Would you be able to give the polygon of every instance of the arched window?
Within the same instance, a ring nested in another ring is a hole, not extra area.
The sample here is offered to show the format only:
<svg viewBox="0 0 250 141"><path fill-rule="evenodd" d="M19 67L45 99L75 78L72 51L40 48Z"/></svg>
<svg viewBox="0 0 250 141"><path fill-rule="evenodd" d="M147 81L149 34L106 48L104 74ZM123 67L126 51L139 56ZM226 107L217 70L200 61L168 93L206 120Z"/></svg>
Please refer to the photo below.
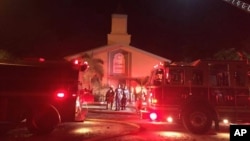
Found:
<svg viewBox="0 0 250 141"><path fill-rule="evenodd" d="M123 54L122 53L118 53L114 55L113 62L113 73L120 74L124 74L125 73L125 69L126 65L125 62L125 58Z"/></svg>

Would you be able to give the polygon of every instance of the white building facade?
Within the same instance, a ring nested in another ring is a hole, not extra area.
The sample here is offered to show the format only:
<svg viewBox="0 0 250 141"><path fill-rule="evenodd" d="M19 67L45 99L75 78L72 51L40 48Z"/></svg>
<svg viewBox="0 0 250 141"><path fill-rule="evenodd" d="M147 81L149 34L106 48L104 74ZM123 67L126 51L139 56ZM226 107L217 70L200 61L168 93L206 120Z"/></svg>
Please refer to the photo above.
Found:
<svg viewBox="0 0 250 141"><path fill-rule="evenodd" d="M170 60L156 55L138 48L134 47L130 45L131 37L127 32L127 15L123 14L113 14L112 17L111 33L107 35L107 45L102 46L97 48L81 52L76 54L71 55L64 57L69 61L80 58L85 54L91 54L95 58L103 60L104 76L102 80L102 84L109 86L117 87L118 84L125 85L130 88L131 92L134 93L139 84L132 80L137 79L142 79L150 75L151 71L156 64L163 63L170 63Z"/></svg>

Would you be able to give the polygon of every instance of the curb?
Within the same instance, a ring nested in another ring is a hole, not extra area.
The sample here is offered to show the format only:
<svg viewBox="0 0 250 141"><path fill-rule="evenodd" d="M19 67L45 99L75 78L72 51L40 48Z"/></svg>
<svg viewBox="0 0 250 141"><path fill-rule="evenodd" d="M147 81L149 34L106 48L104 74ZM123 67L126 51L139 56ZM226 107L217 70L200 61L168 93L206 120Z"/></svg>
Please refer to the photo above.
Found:
<svg viewBox="0 0 250 141"><path fill-rule="evenodd" d="M134 112L122 111L113 111L103 110L89 109L88 112L93 113L100 113L113 114L120 114L129 115L127 114L131 115L135 115L138 113Z"/></svg>
<svg viewBox="0 0 250 141"><path fill-rule="evenodd" d="M88 111L92 113L101 113L116 114L129 114L133 115L137 114L136 112L136 108L132 105L128 105L126 108L126 110L121 110L117 111L113 110L107 110L106 107L106 103L103 103L97 102L95 103L89 103L88 106Z"/></svg>

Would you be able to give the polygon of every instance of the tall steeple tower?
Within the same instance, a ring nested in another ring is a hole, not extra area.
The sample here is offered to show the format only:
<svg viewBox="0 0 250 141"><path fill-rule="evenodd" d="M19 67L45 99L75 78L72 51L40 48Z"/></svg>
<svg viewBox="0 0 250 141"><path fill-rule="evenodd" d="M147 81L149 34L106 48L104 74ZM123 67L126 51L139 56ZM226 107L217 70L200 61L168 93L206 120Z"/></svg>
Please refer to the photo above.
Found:
<svg viewBox="0 0 250 141"><path fill-rule="evenodd" d="M113 44L119 43L122 44L126 45L130 45L131 39L131 34L130 36L127 32L127 15L125 14L118 14L119 13L121 12L116 12L117 14L113 14L112 13L111 29L111 33L107 35L107 41L108 39L107 43L108 45Z"/></svg>

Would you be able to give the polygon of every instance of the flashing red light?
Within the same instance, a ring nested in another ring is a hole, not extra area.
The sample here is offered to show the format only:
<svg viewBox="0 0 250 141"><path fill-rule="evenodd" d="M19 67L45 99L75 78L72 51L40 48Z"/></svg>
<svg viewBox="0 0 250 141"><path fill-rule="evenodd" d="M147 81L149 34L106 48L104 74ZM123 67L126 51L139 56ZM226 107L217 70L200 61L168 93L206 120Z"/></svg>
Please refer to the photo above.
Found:
<svg viewBox="0 0 250 141"><path fill-rule="evenodd" d="M81 64L80 63L79 60L75 59L77 60L74 60L74 64L77 65Z"/></svg>
<svg viewBox="0 0 250 141"><path fill-rule="evenodd" d="M86 61L85 60L81 66L80 70L83 71L84 71L89 68L88 62Z"/></svg>
<svg viewBox="0 0 250 141"><path fill-rule="evenodd" d="M85 60L83 64L88 65L88 62L86 61Z"/></svg>
<svg viewBox="0 0 250 141"><path fill-rule="evenodd" d="M65 93L61 92L58 92L57 95L58 98L64 98L65 97Z"/></svg>
<svg viewBox="0 0 250 141"><path fill-rule="evenodd" d="M155 113L150 113L150 115L149 115L151 120L153 121L157 119L157 114Z"/></svg>
<svg viewBox="0 0 250 141"><path fill-rule="evenodd" d="M45 59L43 58L39 58L39 62L45 62Z"/></svg>

